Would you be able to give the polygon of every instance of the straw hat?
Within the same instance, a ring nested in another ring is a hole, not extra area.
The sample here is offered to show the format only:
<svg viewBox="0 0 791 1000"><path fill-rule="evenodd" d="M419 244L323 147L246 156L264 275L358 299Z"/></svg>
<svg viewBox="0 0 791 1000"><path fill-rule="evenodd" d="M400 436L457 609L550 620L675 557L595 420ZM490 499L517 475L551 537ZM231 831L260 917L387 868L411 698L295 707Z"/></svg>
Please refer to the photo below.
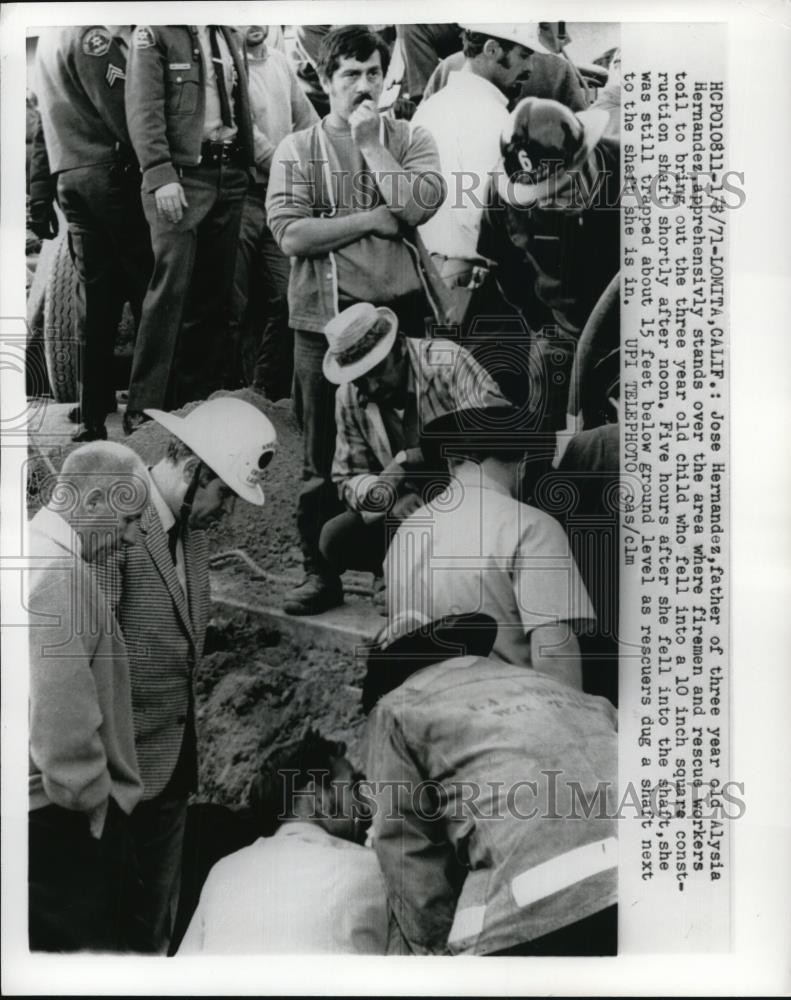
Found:
<svg viewBox="0 0 791 1000"><path fill-rule="evenodd" d="M330 320L324 331L327 338L328 348L323 361L323 372L328 381L336 385L342 385L355 380L375 367L388 355L393 346L398 330L398 320L394 312L386 307L376 307L369 303L356 303L341 312Z"/></svg>

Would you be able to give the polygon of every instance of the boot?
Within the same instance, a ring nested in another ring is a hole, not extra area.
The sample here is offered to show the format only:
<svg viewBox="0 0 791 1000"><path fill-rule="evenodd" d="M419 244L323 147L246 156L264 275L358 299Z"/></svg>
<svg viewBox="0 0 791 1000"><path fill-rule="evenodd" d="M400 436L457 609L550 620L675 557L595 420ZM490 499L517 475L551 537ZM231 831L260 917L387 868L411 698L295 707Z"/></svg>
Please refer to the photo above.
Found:
<svg viewBox="0 0 791 1000"><path fill-rule="evenodd" d="M315 572L309 571L301 584L287 593L284 601L283 608L286 613L292 615L316 615L337 606L343 604L343 590L341 581L338 576L323 576Z"/></svg>

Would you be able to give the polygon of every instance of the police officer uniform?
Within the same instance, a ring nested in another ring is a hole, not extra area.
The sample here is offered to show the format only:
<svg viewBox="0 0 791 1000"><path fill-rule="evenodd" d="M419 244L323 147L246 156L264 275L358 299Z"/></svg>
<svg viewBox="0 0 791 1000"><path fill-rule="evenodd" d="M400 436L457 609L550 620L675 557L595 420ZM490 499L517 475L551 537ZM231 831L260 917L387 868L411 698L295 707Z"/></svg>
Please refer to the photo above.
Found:
<svg viewBox="0 0 791 1000"><path fill-rule="evenodd" d="M126 98L130 137L142 167L142 203L150 228L155 261L153 276L146 294L133 364L125 426L128 432L141 421L143 408L172 408L194 399L205 398L216 386L228 313L242 208L254 161L253 140L244 54L235 31L227 26L137 26L132 38ZM162 185L180 183L186 202L181 219L173 223L158 213L154 194Z"/></svg>
<svg viewBox="0 0 791 1000"><path fill-rule="evenodd" d="M37 49L37 91L42 125L36 137L31 180L31 211L49 212L55 194L68 223L70 251L84 291L84 325L80 347L81 415L84 426L74 438L81 441L106 437L104 415L115 407L114 388L110 380L114 342L123 302L128 299L137 322L151 269L150 235L138 201L139 173L125 120L126 41L101 25L48 29L39 38Z"/></svg>

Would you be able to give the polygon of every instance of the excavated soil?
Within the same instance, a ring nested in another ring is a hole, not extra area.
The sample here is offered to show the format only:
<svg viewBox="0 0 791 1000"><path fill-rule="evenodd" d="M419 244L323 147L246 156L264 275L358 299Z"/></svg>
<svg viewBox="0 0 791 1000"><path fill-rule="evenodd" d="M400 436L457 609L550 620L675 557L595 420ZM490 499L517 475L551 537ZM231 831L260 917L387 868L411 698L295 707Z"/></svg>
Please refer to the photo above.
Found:
<svg viewBox="0 0 791 1000"><path fill-rule="evenodd" d="M321 645L298 640L270 627L263 626L248 614L216 611L207 636L207 649L196 675L196 714L200 755L200 800L233 807L246 804L250 781L261 761L270 753L298 739L308 725L318 729L328 738L346 740L350 758L360 765L360 745L364 720L360 706L362 667L349 652L323 641Z"/></svg>

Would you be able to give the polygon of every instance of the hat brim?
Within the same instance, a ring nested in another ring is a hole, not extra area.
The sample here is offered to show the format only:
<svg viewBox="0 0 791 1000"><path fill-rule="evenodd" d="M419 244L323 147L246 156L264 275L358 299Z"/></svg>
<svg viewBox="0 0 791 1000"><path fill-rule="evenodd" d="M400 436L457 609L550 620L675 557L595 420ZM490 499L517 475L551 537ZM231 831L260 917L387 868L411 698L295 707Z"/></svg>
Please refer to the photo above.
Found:
<svg viewBox="0 0 791 1000"><path fill-rule="evenodd" d="M263 506L265 502L265 493L259 484L253 485L242 483L234 485L228 482L217 470L217 465L206 448L206 442L198 439L184 419L172 413L151 408L142 411L184 443L230 489L244 500L256 506Z"/></svg>
<svg viewBox="0 0 791 1000"><path fill-rule="evenodd" d="M366 656L366 675L363 685L363 708L368 713L380 698L398 687L418 670L447 659L464 656L486 657L490 654L497 636L497 623L491 616L477 612L445 616L388 641L386 637L371 647Z"/></svg>
<svg viewBox="0 0 791 1000"><path fill-rule="evenodd" d="M333 354L328 350L324 357L322 366L324 375L331 384L342 385L352 382L374 368L389 354L393 346L398 330L398 319L395 313L387 307L377 307L377 313L388 321L388 330L371 350L358 360L348 365L340 365Z"/></svg>
<svg viewBox="0 0 791 1000"><path fill-rule="evenodd" d="M608 112L595 108L591 108L576 114L583 127L583 140L579 150L570 164L562 171L534 184L512 182L503 169L497 170L497 185L498 193L503 201L515 207L530 207L550 197L562 186L566 176L585 162L602 138L609 122Z"/></svg>

